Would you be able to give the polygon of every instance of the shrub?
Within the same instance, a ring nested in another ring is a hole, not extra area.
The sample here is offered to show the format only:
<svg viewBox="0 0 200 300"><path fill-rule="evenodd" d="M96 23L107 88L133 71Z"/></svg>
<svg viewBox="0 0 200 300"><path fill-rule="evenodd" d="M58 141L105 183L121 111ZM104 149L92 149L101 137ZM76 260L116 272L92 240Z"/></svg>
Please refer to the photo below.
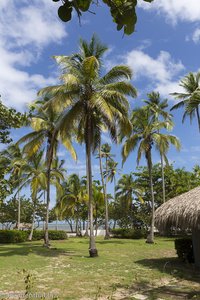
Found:
<svg viewBox="0 0 200 300"><path fill-rule="evenodd" d="M0 243L18 243L27 241L30 233L30 231L14 230L0 230ZM65 231L59 230L60 231L53 230L49 230L49 239L52 240L62 240L67 239L67 234ZM34 241L44 239L44 231L42 230L34 230L32 240Z"/></svg>
<svg viewBox="0 0 200 300"><path fill-rule="evenodd" d="M11 230L0 230L0 243L17 243L24 242L26 241L28 237L28 233L27 231Z"/></svg>
<svg viewBox="0 0 200 300"><path fill-rule="evenodd" d="M175 239L175 246L176 252L178 256L181 260L185 262L194 263L194 255L193 250L192 239L188 237L184 238Z"/></svg>
<svg viewBox="0 0 200 300"><path fill-rule="evenodd" d="M61 230L50 230L48 231L49 235L49 239L52 240L62 240L67 239L67 233L65 231ZM44 239L44 231L42 230L34 230L33 234L33 238L31 239L35 240L39 240Z"/></svg>
<svg viewBox="0 0 200 300"><path fill-rule="evenodd" d="M124 239L122 238L131 239L138 239L146 237L147 233L144 229L131 229L117 228L119 229L115 229L111 230L111 232L114 238L120 238Z"/></svg>

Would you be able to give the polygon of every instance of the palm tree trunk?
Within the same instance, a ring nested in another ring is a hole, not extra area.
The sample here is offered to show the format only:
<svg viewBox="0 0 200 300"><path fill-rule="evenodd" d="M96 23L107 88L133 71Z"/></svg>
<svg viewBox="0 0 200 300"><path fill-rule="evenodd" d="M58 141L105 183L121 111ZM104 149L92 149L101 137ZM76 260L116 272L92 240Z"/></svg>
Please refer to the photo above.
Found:
<svg viewBox="0 0 200 300"><path fill-rule="evenodd" d="M96 204L96 211L95 224L95 229L96 231L95 236L97 236L98 230L98 215L97 214L98 208Z"/></svg>
<svg viewBox="0 0 200 300"><path fill-rule="evenodd" d="M50 195L50 182L51 172L51 168L53 157L53 146L54 146L52 142L54 140L54 136L51 136L51 139L49 136L48 142L46 159L47 171L47 191L46 198L47 196L46 207L46 213L45 228L44 241L44 245L45 247L49 247L50 246L49 239L48 229L49 217L49 213Z"/></svg>
<svg viewBox="0 0 200 300"><path fill-rule="evenodd" d="M17 225L17 229L20 230L20 226L21 212L21 207L20 194L18 190L18 218Z"/></svg>
<svg viewBox="0 0 200 300"><path fill-rule="evenodd" d="M196 111L197 117L198 125L199 133L200 131L200 118L199 109L197 106Z"/></svg>
<svg viewBox="0 0 200 300"><path fill-rule="evenodd" d="M153 182L152 177L152 163L151 152L151 148L146 154L147 163L149 175L149 181L151 193L152 211L151 219L150 232L147 238L146 242L149 243L154 243L154 227L155 215L154 198Z"/></svg>
<svg viewBox="0 0 200 300"><path fill-rule="evenodd" d="M89 237L89 205L88 207L88 218L86 224L86 230L84 235L85 237Z"/></svg>
<svg viewBox="0 0 200 300"><path fill-rule="evenodd" d="M49 239L48 229L49 219L49 212L50 196L50 168L48 168L47 173L47 193L46 210L45 227L44 241L44 245L45 247L49 247L50 246Z"/></svg>
<svg viewBox="0 0 200 300"><path fill-rule="evenodd" d="M101 178L103 190L104 199L105 207L105 237L103 238L108 239L109 239L108 221L108 214L107 201L106 188L106 184L104 180L103 173L102 161L101 150L101 143L99 146L99 162ZM107 163L106 164L107 166Z"/></svg>
<svg viewBox="0 0 200 300"><path fill-rule="evenodd" d="M165 182L164 169L164 165L163 156L160 152L161 160L161 166L162 180L162 185L163 199L163 203L165 203L166 196L165 193Z"/></svg>
<svg viewBox="0 0 200 300"><path fill-rule="evenodd" d="M87 128L86 145L86 160L87 180L87 185L89 200L89 220L90 232L89 239L90 237L89 249L89 253L90 257L94 257L98 256L98 252L96 248L94 233L93 226L93 205L92 198L93 200L92 185L92 175L91 156L91 122L89 114L88 116Z"/></svg>
<svg viewBox="0 0 200 300"><path fill-rule="evenodd" d="M32 220L31 230L28 238L29 241L32 241L33 232L34 230L35 218L36 208L34 203L33 213Z"/></svg>
<svg viewBox="0 0 200 300"><path fill-rule="evenodd" d="M58 217L56 217L56 232L58 229Z"/></svg>
<svg viewBox="0 0 200 300"><path fill-rule="evenodd" d="M106 159L106 173L105 188L105 235L104 239L108 239L110 238L109 229L108 218L109 220L108 213L108 206L107 191L107 177L108 169L108 165L107 156Z"/></svg>

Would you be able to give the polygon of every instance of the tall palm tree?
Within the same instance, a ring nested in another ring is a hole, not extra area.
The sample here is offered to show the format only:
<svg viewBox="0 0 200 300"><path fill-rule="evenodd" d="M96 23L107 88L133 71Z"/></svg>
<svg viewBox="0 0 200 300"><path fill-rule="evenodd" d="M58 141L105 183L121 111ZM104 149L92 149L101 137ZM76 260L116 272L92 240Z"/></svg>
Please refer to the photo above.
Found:
<svg viewBox="0 0 200 300"><path fill-rule="evenodd" d="M40 95L49 97L56 107L60 108L60 99L68 99L68 105L62 113L57 127L61 132L61 136L66 133L66 129L69 132L74 132L79 143L84 143L86 148L86 160L87 180L89 200L90 230L90 241L89 252L91 257L98 255L93 230L93 212L92 189L92 164L91 159L92 151L96 150L100 142L102 127L106 128L109 132L113 141L117 141L117 135L119 129L125 133L131 128L127 116L128 116L129 104L126 95L136 97L136 91L129 81L132 75L130 68L126 66L117 66L112 68L108 73L101 77L100 75L101 69L101 59L107 48L99 42L97 38L93 36L90 42L80 40L80 52L69 56L58 56L54 58L61 68L62 72L62 81L61 85L46 88L41 91ZM58 96L57 107L56 102Z"/></svg>
<svg viewBox="0 0 200 300"><path fill-rule="evenodd" d="M189 117L191 122L194 117L198 118L197 119L199 132L200 132L200 115L199 111L200 97L200 72L194 73L191 72L183 78L180 82L180 86L185 90L182 93L178 92L172 93L171 95L175 96L176 99L181 99L181 101L174 105L171 109L172 110L177 109L182 107L184 108L184 112L182 120L182 122L184 122L186 117Z"/></svg>
<svg viewBox="0 0 200 300"><path fill-rule="evenodd" d="M98 227L98 215L100 211L104 209L105 203L104 193L102 191L102 187L99 183L99 181L93 181L93 203L95 210L95 223L96 235L97 237Z"/></svg>
<svg viewBox="0 0 200 300"><path fill-rule="evenodd" d="M150 234L148 238L147 242L152 243L154 242L154 194L152 176L152 149L153 145L159 152L160 145L165 145L165 150L171 144L176 145L177 148L180 148L180 144L178 140L175 136L161 133L160 134L160 130L168 127L168 121L154 121L154 120L148 106L143 107L138 109L133 110L132 114L131 119L133 130L132 134L126 139L122 149L123 164L131 152L137 148L137 164L139 164L142 155L143 153L146 159L149 175L149 184L151 193L152 207L152 214L151 219Z"/></svg>
<svg viewBox="0 0 200 300"><path fill-rule="evenodd" d="M43 157L43 151L41 151L27 160L25 157L19 158L20 159L15 159L14 164L19 167L20 171L20 174L24 177L24 181L18 188L18 190L20 190L24 187L30 185L31 193L31 197L33 205L33 211L32 222L31 231L29 236L29 240L32 240L32 238L34 227L35 222L36 206L38 199L38 195L41 190L45 190L46 189L46 185L47 183Z"/></svg>
<svg viewBox="0 0 200 300"><path fill-rule="evenodd" d="M14 196L18 198L18 209L17 228L19 231L20 227L21 211L20 194L19 187L24 181L23 175L21 172L21 164L17 164L16 161L22 160L26 160L25 159L21 150L16 144L11 144L3 151L2 152L2 156L6 159L6 163L8 167L7 171L10 176L9 180L13 183L12 184L13 190L17 190L17 192Z"/></svg>
<svg viewBox="0 0 200 300"><path fill-rule="evenodd" d="M144 101L148 106L150 110L152 113L152 117L154 121L159 121L160 119L168 122L168 128L166 129L170 130L172 129L174 125L172 119L172 115L168 112L166 110L168 107L168 101L167 99L161 100L160 95L158 92L152 92L148 94L147 93L148 99L149 100L144 100ZM159 149L160 153L161 163L162 183L163 201L164 203L165 201L165 187L164 168L164 159L167 164L168 164L166 153L168 149L165 149L164 144L160 145Z"/></svg>
<svg viewBox="0 0 200 300"><path fill-rule="evenodd" d="M107 191L108 175L108 162L111 158L112 156L110 152L111 150L111 146L107 143L102 145L101 146L99 153L100 167L101 177L102 181L104 198L105 206L105 239L109 239L110 237L109 230L109 226L108 221L109 223L108 203ZM102 163L102 159L105 159L105 173L104 175L103 172ZM105 174L105 182L104 180L104 176Z"/></svg>
<svg viewBox="0 0 200 300"><path fill-rule="evenodd" d="M59 115L55 110L52 104L45 108L45 103L41 101L40 105L36 104L33 111L30 124L33 129L33 131L22 137L16 144L25 144L23 150L29 158L36 154L35 153L39 152L42 148L46 148L45 152L46 154L46 175L47 179L46 200L46 214L45 227L44 246L49 247L48 225L49 221L49 215L50 193L51 170L53 158L55 157L59 139L59 131L56 127L56 123L58 119ZM70 152L73 158L76 159L76 154L74 149L69 138L64 134L62 134L62 142L64 145Z"/></svg>

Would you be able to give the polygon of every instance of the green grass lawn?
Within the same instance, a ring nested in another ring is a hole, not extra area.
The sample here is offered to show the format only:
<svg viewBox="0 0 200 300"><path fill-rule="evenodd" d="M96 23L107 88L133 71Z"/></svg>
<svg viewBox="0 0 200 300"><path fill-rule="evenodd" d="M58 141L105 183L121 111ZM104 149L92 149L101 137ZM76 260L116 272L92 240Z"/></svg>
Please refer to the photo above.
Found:
<svg viewBox="0 0 200 300"><path fill-rule="evenodd" d="M42 246L42 242L30 242L18 244L0 244L0 299L4 297L3 294L8 295L8 292L19 292L25 289L23 269L32 274L32 292L46 293L48 299L52 299L52 295L58 295L58 299L93 299L137 299L142 295L148 299L200 299L200 274L194 270L192 266L185 264L181 264L176 257L173 240L167 239L157 239L155 245L146 244L144 240L126 240L112 239L108 241L101 239L97 239L97 246L99 253L99 258L88 258L88 240L84 238L70 238L69 240L52 242L52 249L47 249Z"/></svg>

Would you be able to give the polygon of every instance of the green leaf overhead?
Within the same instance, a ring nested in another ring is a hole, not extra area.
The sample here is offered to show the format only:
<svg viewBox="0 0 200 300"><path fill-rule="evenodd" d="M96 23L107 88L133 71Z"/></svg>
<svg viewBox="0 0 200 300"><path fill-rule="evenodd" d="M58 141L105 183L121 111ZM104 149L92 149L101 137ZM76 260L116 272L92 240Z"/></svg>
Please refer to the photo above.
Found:
<svg viewBox="0 0 200 300"><path fill-rule="evenodd" d="M113 22L117 24L117 29L118 31L123 29L124 34L128 35L132 34L135 30L135 26L137 22L137 13L136 15L137 0L101 0L109 8L110 12ZM100 1L95 2L91 0L62 0L62 5L58 9L58 15L61 20L65 22L71 21L72 16L72 12L74 8L79 18L81 17L83 12L93 12L90 10L91 4L98 6ZM142 0L145 2L151 3L154 0ZM55 2L59 2L59 0L51 0Z"/></svg>

